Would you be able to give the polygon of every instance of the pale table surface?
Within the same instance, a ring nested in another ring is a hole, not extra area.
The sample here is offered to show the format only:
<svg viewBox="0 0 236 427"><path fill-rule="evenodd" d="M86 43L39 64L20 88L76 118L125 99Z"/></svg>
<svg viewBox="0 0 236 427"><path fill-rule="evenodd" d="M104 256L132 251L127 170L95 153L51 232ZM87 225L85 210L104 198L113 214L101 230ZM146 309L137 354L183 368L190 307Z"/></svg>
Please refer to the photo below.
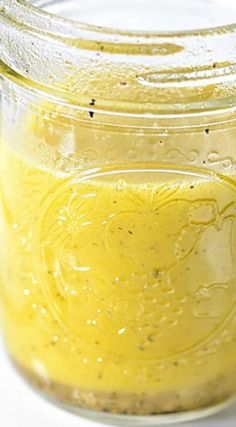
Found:
<svg viewBox="0 0 236 427"><path fill-rule="evenodd" d="M34 392L18 375L14 370L8 360L4 351L2 342L0 339L0 427L41 427L45 426L50 427L102 427L104 424L89 421L69 413L65 412L49 403ZM236 427L236 403L226 410L209 418L189 423L179 424L177 426L190 427Z"/></svg>

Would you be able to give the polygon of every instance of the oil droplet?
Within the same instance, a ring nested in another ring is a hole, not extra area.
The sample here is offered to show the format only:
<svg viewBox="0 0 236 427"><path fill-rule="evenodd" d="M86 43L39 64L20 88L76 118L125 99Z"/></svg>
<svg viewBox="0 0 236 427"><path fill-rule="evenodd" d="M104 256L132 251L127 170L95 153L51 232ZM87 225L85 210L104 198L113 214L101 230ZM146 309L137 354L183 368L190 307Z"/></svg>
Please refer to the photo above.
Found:
<svg viewBox="0 0 236 427"><path fill-rule="evenodd" d="M161 290L164 294L171 294L175 293L175 289L171 287L169 287L165 286L167 287L162 287Z"/></svg>
<svg viewBox="0 0 236 427"><path fill-rule="evenodd" d="M155 326L155 327L159 327L160 326L159 323L161 323L166 322L167 318L165 315L161 315L157 320L158 322Z"/></svg>
<svg viewBox="0 0 236 427"><path fill-rule="evenodd" d="M125 333L126 332L126 328L120 328L122 329L118 330L118 334L121 335Z"/></svg>
<svg viewBox="0 0 236 427"><path fill-rule="evenodd" d="M181 308L176 307L172 309L172 312L177 315L179 316L180 315L184 312L183 311Z"/></svg>
<svg viewBox="0 0 236 427"><path fill-rule="evenodd" d="M52 342L56 343L57 341L58 343L59 339L58 335L54 335L52 338Z"/></svg>
<svg viewBox="0 0 236 427"><path fill-rule="evenodd" d="M178 321L176 319L172 319L174 320L170 320L166 322L171 326L177 326L178 325Z"/></svg>
<svg viewBox="0 0 236 427"><path fill-rule="evenodd" d="M89 325L93 325L94 327L97 323L97 321L93 319L90 319L85 322Z"/></svg>
<svg viewBox="0 0 236 427"><path fill-rule="evenodd" d="M160 300L158 304L160 306L166 308L170 306L170 302L165 300Z"/></svg>
<svg viewBox="0 0 236 427"><path fill-rule="evenodd" d="M25 296L29 296L31 293L29 289L24 289L24 292L23 292Z"/></svg>
<svg viewBox="0 0 236 427"><path fill-rule="evenodd" d="M208 154L208 161L212 163L216 162L217 160L218 162L219 157L219 153L217 151L213 151L209 153Z"/></svg>

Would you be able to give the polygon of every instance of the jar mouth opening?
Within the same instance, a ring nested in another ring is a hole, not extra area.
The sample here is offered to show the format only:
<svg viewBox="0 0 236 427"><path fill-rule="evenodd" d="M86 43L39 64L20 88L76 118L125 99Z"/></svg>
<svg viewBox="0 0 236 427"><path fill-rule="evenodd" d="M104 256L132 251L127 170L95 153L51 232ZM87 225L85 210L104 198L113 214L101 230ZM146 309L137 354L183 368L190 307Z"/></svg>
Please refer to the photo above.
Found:
<svg viewBox="0 0 236 427"><path fill-rule="evenodd" d="M15 17L16 21L23 19L23 23L33 25L34 29L41 28L47 35L56 37L61 36L66 37L68 42L73 39L92 36L96 39L108 41L117 43L125 40L127 44L131 45L139 40L140 43L154 44L161 39L182 38L191 38L195 36L222 35L221 36L236 32L236 15L235 16L235 22L229 24L208 26L190 29L147 30L125 29L103 25L98 25L85 22L81 20L77 20L56 14L44 7L45 2L41 0L7 0L8 8L11 8ZM0 6L0 12L7 6L3 0L2 10ZM31 16L30 23L27 19Z"/></svg>
<svg viewBox="0 0 236 427"><path fill-rule="evenodd" d="M219 111L235 109L236 87L236 24L201 29L157 32L148 31L122 30L78 22L67 17L60 16L44 9L41 5L63 3L63 0L0 0L0 28L3 24L2 38L1 73L18 84L35 89L41 93L46 93L72 104L77 108L83 107L91 109L89 98L92 92L99 101L93 109L99 109L110 114L135 116L153 120L153 117L200 114L210 110L212 115ZM74 85L72 91L66 81L55 73L61 70L67 75L78 76L78 86ZM97 70L96 78L108 79L111 86L92 87L95 77L89 78ZM78 71L84 66L86 84L81 88ZM58 67L51 71L53 64L53 54L58 62ZM34 51L34 61L32 61L32 51ZM132 96L138 93L138 97ZM75 0L64 0L70 2ZM44 67L42 72L40 66Z"/></svg>

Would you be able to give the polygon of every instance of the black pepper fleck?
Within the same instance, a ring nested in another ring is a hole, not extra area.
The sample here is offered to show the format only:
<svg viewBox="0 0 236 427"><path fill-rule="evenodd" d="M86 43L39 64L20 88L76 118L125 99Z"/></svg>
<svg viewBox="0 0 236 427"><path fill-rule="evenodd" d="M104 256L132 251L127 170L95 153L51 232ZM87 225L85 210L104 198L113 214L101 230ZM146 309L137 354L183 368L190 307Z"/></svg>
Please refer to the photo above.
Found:
<svg viewBox="0 0 236 427"><path fill-rule="evenodd" d="M90 111L89 110L89 115L91 119L94 117L94 112Z"/></svg>
<svg viewBox="0 0 236 427"><path fill-rule="evenodd" d="M159 269L154 269L152 273L152 275L154 278L158 278L160 276L160 272Z"/></svg>
<svg viewBox="0 0 236 427"><path fill-rule="evenodd" d="M208 135L210 133L210 129L208 127L206 130L205 128L205 133Z"/></svg>
<svg viewBox="0 0 236 427"><path fill-rule="evenodd" d="M89 105L94 106L96 101L95 99L91 99L90 103L89 104Z"/></svg>
<svg viewBox="0 0 236 427"><path fill-rule="evenodd" d="M194 189L194 186L192 185L191 184L190 189Z"/></svg>
<svg viewBox="0 0 236 427"><path fill-rule="evenodd" d="M119 83L121 84L119 85L126 86L128 83L124 81L123 81Z"/></svg>

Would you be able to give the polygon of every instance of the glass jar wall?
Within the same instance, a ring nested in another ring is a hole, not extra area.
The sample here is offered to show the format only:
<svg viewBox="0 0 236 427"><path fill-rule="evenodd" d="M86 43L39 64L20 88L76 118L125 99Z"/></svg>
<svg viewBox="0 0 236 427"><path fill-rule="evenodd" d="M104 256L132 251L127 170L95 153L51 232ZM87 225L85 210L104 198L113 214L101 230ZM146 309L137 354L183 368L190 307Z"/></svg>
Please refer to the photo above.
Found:
<svg viewBox="0 0 236 427"><path fill-rule="evenodd" d="M224 406L235 396L236 314L236 233L235 56L236 38L234 25L200 30L186 28L177 20L158 34L135 26L139 18L120 30L94 26L94 20L104 26L104 13L92 18L93 2L86 2L85 19L88 24L81 24L52 13L72 16L76 2L34 2L34 6L22 1L0 2L2 98L1 105L1 294L3 313L3 332L10 357L20 372L43 393L72 409L85 408L87 416L114 422L154 424L204 416ZM193 20L196 2L191 1L188 11ZM151 12L144 16L152 31ZM130 11L142 3L129 1ZM223 23L230 24L232 10Z"/></svg>

